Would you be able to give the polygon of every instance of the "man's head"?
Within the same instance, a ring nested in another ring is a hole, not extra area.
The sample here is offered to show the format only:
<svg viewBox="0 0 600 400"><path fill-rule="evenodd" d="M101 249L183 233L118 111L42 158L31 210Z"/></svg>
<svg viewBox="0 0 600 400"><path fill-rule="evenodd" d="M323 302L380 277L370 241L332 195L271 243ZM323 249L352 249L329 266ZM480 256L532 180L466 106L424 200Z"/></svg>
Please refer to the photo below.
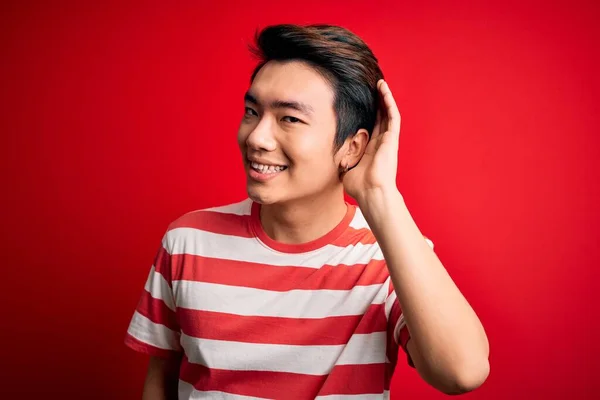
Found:
<svg viewBox="0 0 600 400"><path fill-rule="evenodd" d="M362 156L375 122L378 100L376 84L383 76L374 55L362 40L344 28L322 25L307 26L279 25L266 28L257 34L253 51L260 61L252 76L251 85L245 97L245 114L239 128L238 139L248 174L248 193L254 200L264 204L280 203L338 193L340 168L356 165ZM267 169L259 164L276 166Z"/></svg>

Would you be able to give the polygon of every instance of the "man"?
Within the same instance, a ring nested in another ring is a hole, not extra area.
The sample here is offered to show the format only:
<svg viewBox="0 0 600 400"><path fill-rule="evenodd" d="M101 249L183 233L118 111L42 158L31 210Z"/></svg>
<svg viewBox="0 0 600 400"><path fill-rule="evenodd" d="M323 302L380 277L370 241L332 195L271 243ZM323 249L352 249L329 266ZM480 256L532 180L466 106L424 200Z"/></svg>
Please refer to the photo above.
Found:
<svg viewBox="0 0 600 400"><path fill-rule="evenodd" d="M390 381L400 348L407 353L408 361L428 383L449 395L470 391L481 385L488 375L488 342L482 325L415 224L396 186L400 115L389 88L370 49L355 35L340 27L279 25L266 28L257 36L255 53L261 58L245 97L245 111L237 136L247 174L248 199L232 205L188 213L169 225L126 337L127 346L151 355L143 399L227 399L272 398L280 399L345 398L376 399L388 398ZM358 208L344 202L344 190L357 201Z"/></svg>

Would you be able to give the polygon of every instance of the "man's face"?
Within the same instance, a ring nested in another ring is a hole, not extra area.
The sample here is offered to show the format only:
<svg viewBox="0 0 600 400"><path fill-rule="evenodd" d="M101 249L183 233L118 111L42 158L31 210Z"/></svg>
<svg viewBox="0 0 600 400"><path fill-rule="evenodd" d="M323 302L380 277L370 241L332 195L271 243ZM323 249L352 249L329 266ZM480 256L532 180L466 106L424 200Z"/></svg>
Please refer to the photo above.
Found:
<svg viewBox="0 0 600 400"><path fill-rule="evenodd" d="M245 97L245 114L239 128L238 139L247 175L247 189L249 197L262 204L281 203L331 193L338 181L339 156L333 154L334 139L336 128L336 118L333 106L334 93L324 78L310 66L300 62L279 62L271 61L260 69Z"/></svg>

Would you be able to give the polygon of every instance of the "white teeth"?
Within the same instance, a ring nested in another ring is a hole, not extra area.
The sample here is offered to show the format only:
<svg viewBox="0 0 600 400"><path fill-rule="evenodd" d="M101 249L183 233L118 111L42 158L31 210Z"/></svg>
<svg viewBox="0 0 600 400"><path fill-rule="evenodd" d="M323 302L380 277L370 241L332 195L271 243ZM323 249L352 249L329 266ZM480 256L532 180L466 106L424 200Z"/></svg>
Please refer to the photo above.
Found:
<svg viewBox="0 0 600 400"><path fill-rule="evenodd" d="M283 166L263 165L255 162L251 162L251 167L256 170L264 174L269 174L279 172L285 169L287 167Z"/></svg>

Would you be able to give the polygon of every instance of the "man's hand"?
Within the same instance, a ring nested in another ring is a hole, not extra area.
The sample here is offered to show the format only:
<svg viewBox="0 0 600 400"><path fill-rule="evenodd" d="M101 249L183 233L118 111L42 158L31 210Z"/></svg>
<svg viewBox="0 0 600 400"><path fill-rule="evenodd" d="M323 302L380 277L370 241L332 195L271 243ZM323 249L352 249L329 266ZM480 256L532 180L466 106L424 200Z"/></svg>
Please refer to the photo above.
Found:
<svg viewBox="0 0 600 400"><path fill-rule="evenodd" d="M390 192L396 190L396 177L398 161L398 151L401 120L399 111L388 85L384 80L380 80L377 85L380 95L380 103L375 126L364 154L357 166L342 175L345 191L360 203L362 198L375 191Z"/></svg>

